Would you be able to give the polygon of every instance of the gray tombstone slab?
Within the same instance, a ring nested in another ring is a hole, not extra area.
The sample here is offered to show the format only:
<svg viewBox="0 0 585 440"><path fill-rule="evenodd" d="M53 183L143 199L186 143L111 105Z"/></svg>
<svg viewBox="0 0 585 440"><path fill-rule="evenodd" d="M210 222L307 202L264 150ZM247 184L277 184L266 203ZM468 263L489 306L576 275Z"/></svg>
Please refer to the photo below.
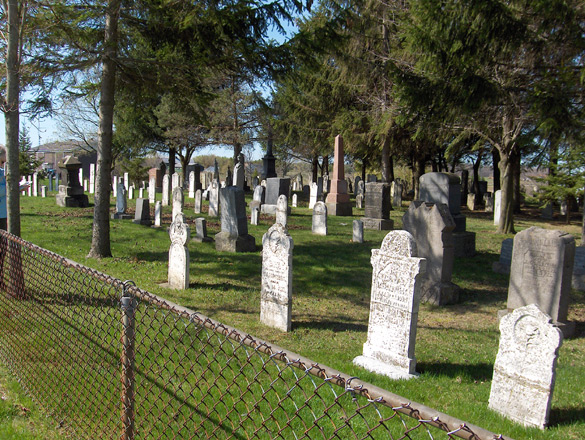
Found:
<svg viewBox="0 0 585 440"><path fill-rule="evenodd" d="M420 296L421 275L426 271L426 260L416 257L416 244L413 236L406 231L391 231L384 239L380 249L372 249L371 263L373 267L370 310L367 340L363 347L363 355L355 358L353 363L376 373L385 375L394 379L409 379L416 376L415 346Z"/></svg>
<svg viewBox="0 0 585 440"><path fill-rule="evenodd" d="M138 197L140 198L144 198L144 188L142 187L140 187L138 191Z"/></svg>
<svg viewBox="0 0 585 440"><path fill-rule="evenodd" d="M213 180L208 191L209 203L209 208L208 215L212 217L219 217L220 199L220 186L219 181Z"/></svg>
<svg viewBox="0 0 585 440"><path fill-rule="evenodd" d="M494 201L492 193L487 193L483 195L484 205L485 212L493 212L494 210Z"/></svg>
<svg viewBox="0 0 585 440"><path fill-rule="evenodd" d="M356 196L356 208L361 209L363 208L363 204L364 194L361 194L361 193Z"/></svg>
<svg viewBox="0 0 585 440"><path fill-rule="evenodd" d="M292 207L297 207L298 201L298 199L297 194L293 194L292 197Z"/></svg>
<svg viewBox="0 0 585 440"><path fill-rule="evenodd" d="M244 190L245 182L245 163L244 156L241 152L238 156L238 163L234 166L233 180L233 184L238 187Z"/></svg>
<svg viewBox="0 0 585 440"><path fill-rule="evenodd" d="M494 272L504 274L509 274L511 265L512 257L513 246L514 238L509 238L502 241L500 254L499 261L493 263L492 268Z"/></svg>
<svg viewBox="0 0 585 440"><path fill-rule="evenodd" d="M315 203L313 210L312 221L312 233L318 235L327 235L328 231L327 222L327 207L324 202L319 201Z"/></svg>
<svg viewBox="0 0 585 440"><path fill-rule="evenodd" d="M202 193L201 189L197 189L195 192L194 197L194 211L197 215L201 213L202 199Z"/></svg>
<svg viewBox="0 0 585 440"><path fill-rule="evenodd" d="M393 222L389 217L391 208L390 191L390 185L386 183L377 183L373 182L366 184L365 201L365 208L363 221L365 229L384 230L389 230L393 229Z"/></svg>
<svg viewBox="0 0 585 440"><path fill-rule="evenodd" d="M275 177L266 179L266 189L265 202L261 208L261 212L269 214L275 214L277 201L279 196L283 195L287 196L287 200L289 198L290 184L290 178L282 178Z"/></svg>
<svg viewBox="0 0 585 440"><path fill-rule="evenodd" d="M358 176L356 176L354 180L354 197L357 197L359 188L357 187L359 186L358 184L361 180L362 179Z"/></svg>
<svg viewBox="0 0 585 440"><path fill-rule="evenodd" d="M460 177L454 174L446 173L433 172L424 174L419 178L420 190L420 199L425 202L430 203L437 203L447 204L449 211L452 215L456 215L460 213L461 199L461 190Z"/></svg>
<svg viewBox="0 0 585 440"><path fill-rule="evenodd" d="M286 332L291 331L292 287L292 260L293 241L285 227L279 223L275 223L263 236L261 302L260 321L267 325Z"/></svg>
<svg viewBox="0 0 585 440"><path fill-rule="evenodd" d="M403 185L396 181L393 181L391 185L391 193L392 207L397 208L401 208L402 206L402 197Z"/></svg>
<svg viewBox="0 0 585 440"><path fill-rule="evenodd" d="M256 201L251 201L250 203L251 217L250 223L253 225L258 225L259 223L260 207L260 202Z"/></svg>
<svg viewBox="0 0 585 440"><path fill-rule="evenodd" d="M170 178L168 174L163 175L162 186L162 206L169 206L171 194Z"/></svg>
<svg viewBox="0 0 585 440"><path fill-rule="evenodd" d="M122 181L118 186L116 201L116 212L110 216L113 219L132 219L132 216L126 213L127 207L127 191Z"/></svg>
<svg viewBox="0 0 585 440"><path fill-rule="evenodd" d="M41 185L41 196L42 198L46 198L47 196L47 186L43 185L42 187Z"/></svg>
<svg viewBox="0 0 585 440"><path fill-rule="evenodd" d="M199 242L209 242L213 241L213 239L207 235L206 219L201 217L195 219L196 231L196 235L197 236L193 237L192 241Z"/></svg>
<svg viewBox="0 0 585 440"><path fill-rule="evenodd" d="M570 299L572 276L576 244L573 236L564 232L556 230L548 230L532 227L518 233L514 239L507 307L508 311L531 304L537 304L543 312L552 317L554 324L559 326L567 338L574 332L574 324L567 321Z"/></svg>
<svg viewBox="0 0 585 440"><path fill-rule="evenodd" d="M352 229L353 234L352 235L352 241L358 243L363 243L364 239L364 231L363 222L360 220L353 220Z"/></svg>
<svg viewBox="0 0 585 440"><path fill-rule="evenodd" d="M451 282L454 259L453 231L455 225L447 206L443 204L430 204L419 201L413 201L402 219L404 228L414 236L417 246L419 256L427 259L427 271L421 285L422 301L437 305L452 304L458 302L459 288Z"/></svg>
<svg viewBox="0 0 585 440"><path fill-rule="evenodd" d="M171 179L171 193L176 188L180 186L180 176L179 174L175 172L172 176Z"/></svg>
<svg viewBox="0 0 585 440"><path fill-rule="evenodd" d="M159 228L162 224L162 202L160 201L156 201L155 204L155 208L154 223L153 227Z"/></svg>
<svg viewBox="0 0 585 440"><path fill-rule="evenodd" d="M477 209L476 204L476 199L475 194L471 193L470 192L467 196L467 207L470 211L474 211Z"/></svg>
<svg viewBox="0 0 585 440"><path fill-rule="evenodd" d="M550 316L542 312L534 303L517 309L500 320L500 339L499 348L495 363L489 400L489 408L525 426L544 429L547 425L555 381L558 352L563 340L562 332L552 324Z"/></svg>
<svg viewBox="0 0 585 440"><path fill-rule="evenodd" d="M155 203L156 199L156 178L152 176L149 180L148 192L149 200L150 203Z"/></svg>
<svg viewBox="0 0 585 440"><path fill-rule="evenodd" d="M193 171L192 170L189 174L189 190L188 197L190 198L194 198L195 196L195 172Z"/></svg>
<svg viewBox="0 0 585 440"><path fill-rule="evenodd" d="M133 221L135 223L148 226L152 225L150 214L150 207L148 199L142 199L138 198L136 201L136 208L135 217Z"/></svg>
<svg viewBox="0 0 585 440"><path fill-rule="evenodd" d="M248 234L245 200L244 191L236 186L230 186L221 189L220 194L221 199L220 203L221 207L221 232L215 236L216 250L220 251L237 252L253 252L255 249L255 241L254 237Z"/></svg>
<svg viewBox="0 0 585 440"><path fill-rule="evenodd" d="M185 222L183 214L179 213L175 218L169 229L169 233L171 241L171 246L169 252L168 279L168 287L175 289L187 289L189 286L189 266L190 260L189 255L189 251L186 245L190 237L190 228Z"/></svg>
<svg viewBox="0 0 585 440"><path fill-rule="evenodd" d="M288 201L286 195L280 195L277 202L276 217L276 222L286 227L287 226L288 212Z"/></svg>
<svg viewBox="0 0 585 440"><path fill-rule="evenodd" d="M172 219L176 218L177 214L183 213L184 201L184 197L183 190L179 185L173 189L172 196Z"/></svg>
<svg viewBox="0 0 585 440"><path fill-rule="evenodd" d="M253 201L256 201L260 203L260 204L264 203L265 199L265 188L261 185L257 185L255 189L254 190L253 197Z"/></svg>

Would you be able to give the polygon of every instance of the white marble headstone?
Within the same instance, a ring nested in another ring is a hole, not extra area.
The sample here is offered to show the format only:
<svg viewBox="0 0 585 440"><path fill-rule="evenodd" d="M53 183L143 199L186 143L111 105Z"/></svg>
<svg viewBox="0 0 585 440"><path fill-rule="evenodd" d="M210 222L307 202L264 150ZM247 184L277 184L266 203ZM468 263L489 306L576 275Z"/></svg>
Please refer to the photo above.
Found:
<svg viewBox="0 0 585 440"><path fill-rule="evenodd" d="M385 375L394 379L407 379L415 376L416 359L414 355L420 297L420 279L426 270L426 260L416 257L417 250L414 238L408 231L390 231L384 239L379 250L373 248L371 262L373 267L368 338L363 347L363 355L355 358L354 363L376 373Z"/></svg>
<svg viewBox="0 0 585 440"><path fill-rule="evenodd" d="M148 194L150 203L155 203L156 195L156 179L157 178L153 177L149 179Z"/></svg>
<svg viewBox="0 0 585 440"><path fill-rule="evenodd" d="M287 226L288 208L288 200L286 195L282 194L278 197L276 209L276 222L286 227Z"/></svg>
<svg viewBox="0 0 585 440"><path fill-rule="evenodd" d="M168 206L170 202L170 178L168 174L163 175L162 186L162 206Z"/></svg>
<svg viewBox="0 0 585 440"><path fill-rule="evenodd" d="M189 288L189 252L187 247L185 246L190 237L190 227L185 223L183 213L178 213L169 229L169 233L171 241L171 246L169 252L168 283L170 288L183 289Z"/></svg>
<svg viewBox="0 0 585 440"><path fill-rule="evenodd" d="M283 331L291 331L292 286L292 257L293 241L283 224L276 223L263 235L261 305L260 320L265 324Z"/></svg>
<svg viewBox="0 0 585 440"><path fill-rule="evenodd" d="M315 203L313 210L312 221L312 230L313 234L322 235L327 235L328 230L327 225L327 208L324 202L319 201Z"/></svg>
<svg viewBox="0 0 585 440"><path fill-rule="evenodd" d="M490 408L523 425L543 429L547 426L555 379L555 371L558 354L563 339L561 330L553 325L550 316L543 313L536 305L532 304L517 309L500 320L500 343L495 363L489 402Z"/></svg>

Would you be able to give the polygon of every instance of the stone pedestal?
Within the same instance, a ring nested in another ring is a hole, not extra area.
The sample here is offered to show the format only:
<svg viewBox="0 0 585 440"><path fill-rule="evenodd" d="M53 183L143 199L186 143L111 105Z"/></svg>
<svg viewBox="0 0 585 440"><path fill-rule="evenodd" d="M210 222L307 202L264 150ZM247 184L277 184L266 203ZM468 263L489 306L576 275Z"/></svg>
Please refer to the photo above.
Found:
<svg viewBox="0 0 585 440"><path fill-rule="evenodd" d="M365 209L364 213L365 217L361 219L364 224L364 229L385 230L393 230L393 221L389 217L391 206L390 189L390 185L386 183L378 183L372 182L366 184L365 199Z"/></svg>
<svg viewBox="0 0 585 440"><path fill-rule="evenodd" d="M330 187L325 201L329 215L340 216L352 216L352 206L348 192L347 185L344 175L344 158L343 141L342 137L338 135L335 139L334 156L334 167L333 176L330 182Z"/></svg>
<svg viewBox="0 0 585 440"><path fill-rule="evenodd" d="M231 235L227 232L221 232L215 235L215 246L217 251L234 252L252 252L256 251L255 238L248 234L235 236Z"/></svg>
<svg viewBox="0 0 585 440"><path fill-rule="evenodd" d="M80 183L79 178L79 171L82 165L80 161L74 156L65 156L58 166L63 172L62 174L63 184L59 186L59 193L56 197L56 204L63 207L88 207L89 203L88 196L84 194L83 188Z"/></svg>

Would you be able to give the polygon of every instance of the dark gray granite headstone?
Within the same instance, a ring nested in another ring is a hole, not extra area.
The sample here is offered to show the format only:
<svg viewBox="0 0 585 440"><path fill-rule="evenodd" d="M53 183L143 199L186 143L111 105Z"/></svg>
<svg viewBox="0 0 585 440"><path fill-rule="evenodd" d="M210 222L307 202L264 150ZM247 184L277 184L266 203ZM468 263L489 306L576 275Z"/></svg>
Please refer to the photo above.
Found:
<svg viewBox="0 0 585 440"><path fill-rule="evenodd" d="M384 183L370 182L366 184L365 199L365 206L364 217L362 220L366 229L387 230L391 230L393 227L393 221L389 219L391 207L390 184Z"/></svg>

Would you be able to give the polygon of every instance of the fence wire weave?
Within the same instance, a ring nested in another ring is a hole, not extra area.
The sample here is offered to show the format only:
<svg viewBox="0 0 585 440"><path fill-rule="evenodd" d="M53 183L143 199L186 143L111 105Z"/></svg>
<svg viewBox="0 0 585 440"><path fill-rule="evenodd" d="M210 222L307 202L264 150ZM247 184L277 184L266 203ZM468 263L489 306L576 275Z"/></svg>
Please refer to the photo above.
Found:
<svg viewBox="0 0 585 440"><path fill-rule="evenodd" d="M57 420L71 438L132 439L410 439L457 438L480 440L505 438L431 409L272 345L139 289L130 282L124 282L80 265L0 230L0 357L44 411Z"/></svg>

